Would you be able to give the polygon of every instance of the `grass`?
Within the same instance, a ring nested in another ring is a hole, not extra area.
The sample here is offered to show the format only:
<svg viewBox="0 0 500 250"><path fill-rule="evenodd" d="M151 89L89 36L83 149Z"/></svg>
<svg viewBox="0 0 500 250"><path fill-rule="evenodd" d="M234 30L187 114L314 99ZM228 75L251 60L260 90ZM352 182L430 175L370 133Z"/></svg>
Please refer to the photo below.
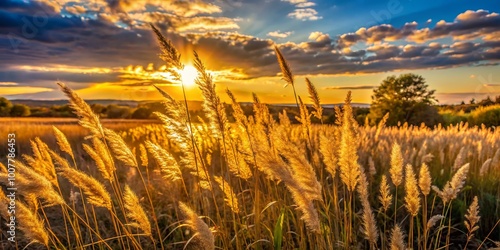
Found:
<svg viewBox="0 0 500 250"><path fill-rule="evenodd" d="M300 125L292 125L286 112L280 114L278 122L270 117L268 107L254 94L254 116L245 116L233 94L227 89L236 121L229 124L213 78L206 70L201 57L195 54L195 65L200 74L196 83L202 90L207 120L194 123L186 111L187 102L174 100L169 94L159 89L165 99L165 111L156 113L160 124L147 124L101 121L75 92L60 83L61 89L69 98L78 120L26 120L26 126L19 126L19 120L1 120L8 133L17 130L20 153L18 157L16 181L18 189L18 241L14 248L101 249L404 249L473 249L494 247L500 239L499 223L500 219L500 130L483 127L469 127L465 122L454 126L430 128L409 126L385 127L383 122L377 126L359 126L353 117L349 92L343 109L337 108L337 125L311 125L312 114L321 117L319 95L311 82L307 81L310 97L315 107L311 115L301 97L297 96ZM156 30L165 62L181 70L180 53ZM276 47L278 59L287 83L294 86L291 67ZM4 194L0 194L0 213L4 219L8 218L7 208L9 201ZM0 179L5 186L7 173L5 168L0 168ZM1 241L6 244L6 228L3 222Z"/></svg>

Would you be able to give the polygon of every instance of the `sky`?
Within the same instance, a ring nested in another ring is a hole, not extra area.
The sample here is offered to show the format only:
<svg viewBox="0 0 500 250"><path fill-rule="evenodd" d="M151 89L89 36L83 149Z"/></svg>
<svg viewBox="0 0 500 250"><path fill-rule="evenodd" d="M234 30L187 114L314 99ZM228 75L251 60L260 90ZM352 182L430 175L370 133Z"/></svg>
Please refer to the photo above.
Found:
<svg viewBox="0 0 500 250"><path fill-rule="evenodd" d="M348 91L352 91L353 102L370 103L373 91L387 76L411 73L422 75L431 89L435 90L439 103L445 104L500 95L500 1L435 0L431 1L389 0L171 0L0 0L0 95L12 99L64 99L55 82L64 82L85 99L157 100L162 98L152 85L158 86L176 98L182 99L182 87L164 70L170 66L158 57L160 50L149 25L154 24L180 51L182 61L186 67L186 93L189 100L201 100L201 92L191 82L193 72L189 71L195 49L213 76L222 99L226 101L225 89L230 89L239 101L251 101L254 92L266 103L294 103L292 86L285 87L273 49L277 45L291 66L298 95L307 100L306 76L314 83L324 104L343 102Z"/></svg>

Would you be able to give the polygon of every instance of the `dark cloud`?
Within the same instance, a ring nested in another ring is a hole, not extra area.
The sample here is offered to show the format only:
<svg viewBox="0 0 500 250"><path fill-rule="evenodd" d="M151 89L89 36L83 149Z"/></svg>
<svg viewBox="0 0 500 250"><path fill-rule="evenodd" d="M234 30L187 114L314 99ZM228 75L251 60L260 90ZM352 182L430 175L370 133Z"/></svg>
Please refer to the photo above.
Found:
<svg viewBox="0 0 500 250"><path fill-rule="evenodd" d="M13 70L6 71L0 71L0 82L14 82L19 83L26 86L43 86L38 84L41 82L54 82L58 81L80 83L103 82L114 82L119 80L119 73L113 73L91 74L87 73L65 72L45 72L41 71Z"/></svg>
<svg viewBox="0 0 500 250"><path fill-rule="evenodd" d="M359 28L356 32L340 35L337 41L338 46L342 48L349 47L359 42L365 42L369 44L380 42L384 42L400 40L406 40L420 43L446 37L450 37L456 40L468 40L481 37L500 32L500 15L483 10L473 11L469 10L457 16L454 22L439 21L433 28L427 28L417 29L417 22L407 23L402 28L397 28L387 24L378 25L367 28Z"/></svg>

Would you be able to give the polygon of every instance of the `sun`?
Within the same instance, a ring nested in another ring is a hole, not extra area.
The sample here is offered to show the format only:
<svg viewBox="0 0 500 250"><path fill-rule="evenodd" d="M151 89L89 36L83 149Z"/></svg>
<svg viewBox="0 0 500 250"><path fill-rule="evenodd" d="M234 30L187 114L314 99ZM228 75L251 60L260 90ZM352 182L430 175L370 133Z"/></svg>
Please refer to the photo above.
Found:
<svg viewBox="0 0 500 250"><path fill-rule="evenodd" d="M184 85L189 86L191 86L195 84L195 81L198 75L198 70L197 72L196 68L191 65L185 65L183 69L180 71L181 79Z"/></svg>

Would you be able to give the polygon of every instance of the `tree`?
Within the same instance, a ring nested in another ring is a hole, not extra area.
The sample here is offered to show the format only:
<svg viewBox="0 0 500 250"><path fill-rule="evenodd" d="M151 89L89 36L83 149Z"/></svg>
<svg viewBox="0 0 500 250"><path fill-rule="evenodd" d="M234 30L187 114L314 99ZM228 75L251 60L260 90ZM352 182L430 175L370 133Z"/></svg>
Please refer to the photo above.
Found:
<svg viewBox="0 0 500 250"><path fill-rule="evenodd" d="M0 97L0 117L6 117L10 116L10 112L13 106L11 102L7 99L3 97Z"/></svg>
<svg viewBox="0 0 500 250"><path fill-rule="evenodd" d="M122 119L129 118L132 112L131 111L130 107L126 106L120 106L113 104L111 104L107 106L106 111L107 118L120 118Z"/></svg>
<svg viewBox="0 0 500 250"><path fill-rule="evenodd" d="M488 106L493 105L496 103L489 97L491 96L487 96L487 98L482 100L477 104L480 106Z"/></svg>
<svg viewBox="0 0 500 250"><path fill-rule="evenodd" d="M433 105L438 102L434 96L435 90L429 90L424 78L422 76L410 73L401 75L398 77L394 76L390 76L385 79L379 87L375 89L372 98L369 117L372 122L377 123L381 120L386 113L390 113L386 125L393 126L399 123L407 122L411 125L419 125L423 122L428 126L433 126L440 122L440 117L437 110Z"/></svg>
<svg viewBox="0 0 500 250"><path fill-rule="evenodd" d="M132 113L131 118L134 119L147 119L151 116L152 112L147 108L143 107L139 107Z"/></svg>
<svg viewBox="0 0 500 250"><path fill-rule="evenodd" d="M10 111L10 116L15 117L26 117L30 115L31 114L30 109L28 106L20 104L14 104Z"/></svg>

